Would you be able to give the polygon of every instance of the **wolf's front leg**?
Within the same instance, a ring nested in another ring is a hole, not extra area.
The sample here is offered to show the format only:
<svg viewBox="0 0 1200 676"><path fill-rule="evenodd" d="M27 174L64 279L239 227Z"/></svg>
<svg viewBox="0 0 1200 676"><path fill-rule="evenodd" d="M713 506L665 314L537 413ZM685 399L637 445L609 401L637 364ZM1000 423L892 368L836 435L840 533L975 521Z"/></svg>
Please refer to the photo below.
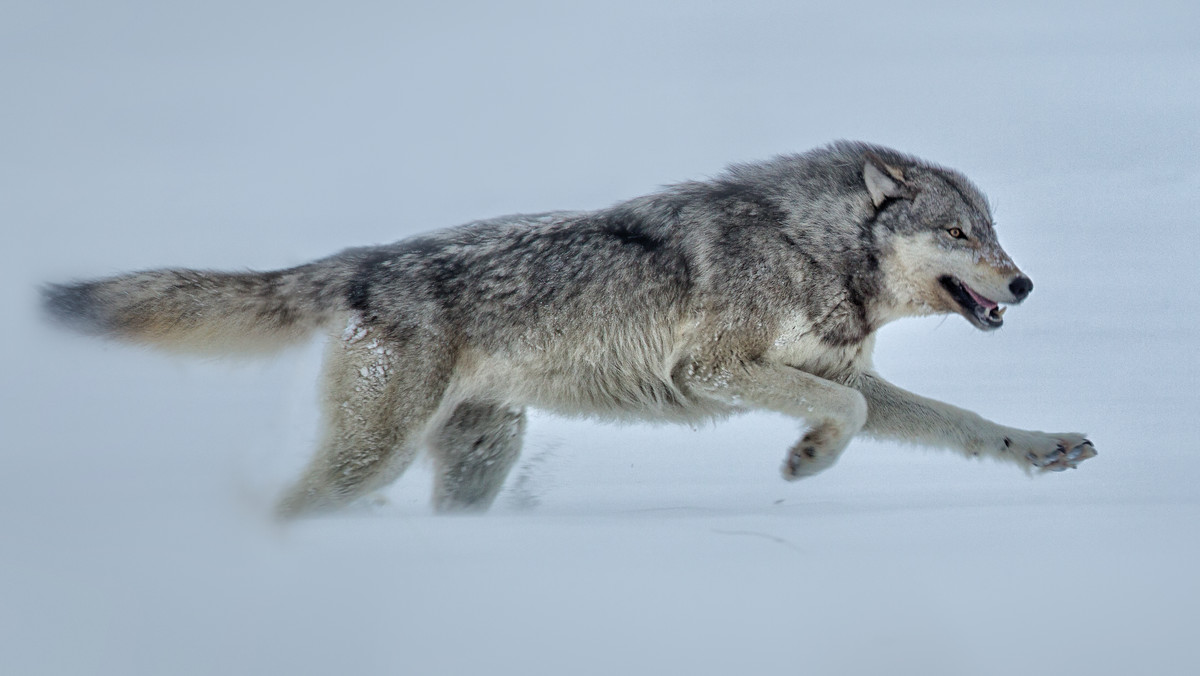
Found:
<svg viewBox="0 0 1200 676"><path fill-rule="evenodd" d="M991 422L974 413L908 392L884 380L874 373L863 373L854 384L867 400L868 416L863 431L876 437L950 448L971 456L986 455L1017 464L1026 470L1059 471L1075 467L1081 462L1097 454L1093 444L1080 433L1048 433L1016 429Z"/></svg>
<svg viewBox="0 0 1200 676"><path fill-rule="evenodd" d="M685 378L690 389L733 406L771 410L806 420L811 426L801 440L791 448L782 469L783 476L790 481L815 474L833 465L851 439L862 427L867 417L867 405L863 396L853 389L782 364L751 362L727 366L691 366Z"/></svg>

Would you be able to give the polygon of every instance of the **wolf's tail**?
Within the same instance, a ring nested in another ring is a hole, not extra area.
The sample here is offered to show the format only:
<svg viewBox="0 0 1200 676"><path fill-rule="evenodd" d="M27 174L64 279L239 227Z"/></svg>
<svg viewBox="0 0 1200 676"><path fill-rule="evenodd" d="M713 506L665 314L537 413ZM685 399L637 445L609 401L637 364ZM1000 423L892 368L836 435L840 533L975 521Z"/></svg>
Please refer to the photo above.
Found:
<svg viewBox="0 0 1200 676"><path fill-rule="evenodd" d="M78 331L189 352L265 352L302 339L348 312L346 271L325 261L280 271L231 273L179 269L157 270L131 273L100 280L48 286L43 289L44 307L51 316Z"/></svg>

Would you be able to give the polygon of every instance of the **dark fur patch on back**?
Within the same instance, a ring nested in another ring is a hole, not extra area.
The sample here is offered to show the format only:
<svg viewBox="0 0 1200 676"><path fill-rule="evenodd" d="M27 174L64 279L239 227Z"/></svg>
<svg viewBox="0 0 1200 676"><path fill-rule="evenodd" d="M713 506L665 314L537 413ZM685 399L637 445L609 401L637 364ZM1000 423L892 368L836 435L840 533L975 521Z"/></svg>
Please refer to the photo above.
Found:
<svg viewBox="0 0 1200 676"><path fill-rule="evenodd" d="M360 277L350 281L347 286L346 297L348 305L353 309L365 314L369 313L371 292L371 281L366 278Z"/></svg>
<svg viewBox="0 0 1200 676"><path fill-rule="evenodd" d="M604 226L603 232L613 236L625 244L639 247L648 252L654 252L662 248L664 244L662 240L621 220L613 220Z"/></svg>
<svg viewBox="0 0 1200 676"><path fill-rule="evenodd" d="M370 316L374 289L382 263L392 257L392 253L388 251L375 251L361 259L356 266L356 272L353 278L348 281L345 291L346 300L349 307L361 313L366 317Z"/></svg>

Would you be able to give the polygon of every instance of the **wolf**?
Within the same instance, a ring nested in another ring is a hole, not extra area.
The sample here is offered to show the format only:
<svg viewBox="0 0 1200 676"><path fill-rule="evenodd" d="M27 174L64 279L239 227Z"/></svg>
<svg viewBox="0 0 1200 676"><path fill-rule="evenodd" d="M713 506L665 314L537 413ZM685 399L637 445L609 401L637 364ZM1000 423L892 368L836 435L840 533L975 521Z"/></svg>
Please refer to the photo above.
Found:
<svg viewBox="0 0 1200 676"><path fill-rule="evenodd" d="M877 374L871 358L878 328L901 317L957 313L983 332L1001 328L1006 307L1024 301L1034 286L998 243L990 207L983 193L961 173L882 146L843 141L810 151L731 167L711 180L684 182L601 210L515 215L480 221L385 245L351 249L301 266L268 272L221 272L166 268L44 288L44 303L51 316L87 333L192 352L256 352L293 343L321 330L330 334L322 388L324 426L319 449L299 480L279 501L278 515L290 518L338 509L398 478L425 447L435 464L434 509L444 512L487 509L518 457L529 407L608 420L703 421L758 408L805 420L806 430L781 465L785 480L808 477L832 466L856 434L930 445L1011 463L1028 472L1066 470L1097 454L1084 434L1028 431L993 423L972 412L907 392Z"/></svg>

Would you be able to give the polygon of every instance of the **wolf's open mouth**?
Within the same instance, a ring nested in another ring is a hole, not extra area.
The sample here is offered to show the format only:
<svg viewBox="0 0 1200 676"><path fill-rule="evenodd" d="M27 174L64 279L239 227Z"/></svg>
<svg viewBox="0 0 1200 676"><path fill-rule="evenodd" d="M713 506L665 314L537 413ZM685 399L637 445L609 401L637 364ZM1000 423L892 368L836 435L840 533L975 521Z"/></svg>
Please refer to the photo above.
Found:
<svg viewBox="0 0 1200 676"><path fill-rule="evenodd" d="M938 278L941 284L958 304L967 318L980 329L991 330L1002 327L1005 308L1000 307L997 303L979 294L966 284L957 278L948 275Z"/></svg>

